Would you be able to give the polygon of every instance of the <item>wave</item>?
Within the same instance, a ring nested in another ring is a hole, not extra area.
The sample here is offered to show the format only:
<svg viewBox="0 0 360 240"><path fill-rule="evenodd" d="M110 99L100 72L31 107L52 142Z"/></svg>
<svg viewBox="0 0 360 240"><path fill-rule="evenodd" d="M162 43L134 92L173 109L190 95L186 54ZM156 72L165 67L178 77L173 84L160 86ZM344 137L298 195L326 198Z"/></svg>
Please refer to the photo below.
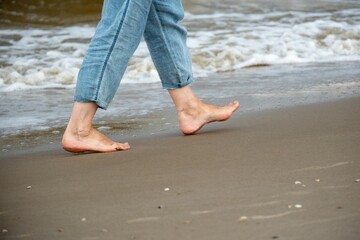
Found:
<svg viewBox="0 0 360 240"><path fill-rule="evenodd" d="M337 61L360 61L360 9L348 9L334 12L311 13L291 11L243 14L239 13L186 14L184 24L188 29L188 45L192 55L194 76L199 77L205 77L217 72L235 71L240 68L284 64ZM81 26L59 27L43 29L0 29L0 91L4 92L37 88L73 88L76 82L77 74L91 38L95 30L95 25L83 25ZM150 83L160 81L145 44L142 41L130 62L122 82L131 84Z"/></svg>

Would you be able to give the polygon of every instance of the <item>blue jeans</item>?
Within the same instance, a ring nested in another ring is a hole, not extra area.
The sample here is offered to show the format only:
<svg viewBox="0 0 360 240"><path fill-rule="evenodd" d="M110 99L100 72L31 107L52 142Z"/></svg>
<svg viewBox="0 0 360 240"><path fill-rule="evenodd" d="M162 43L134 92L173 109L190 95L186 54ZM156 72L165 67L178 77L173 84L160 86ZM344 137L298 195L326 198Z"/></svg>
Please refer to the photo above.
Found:
<svg viewBox="0 0 360 240"><path fill-rule="evenodd" d="M189 84L193 81L191 57L188 49L186 45L186 29L179 24L184 16L181 0L105 0L104 2L101 19L97 27L79 72L78 77L74 100L77 102L94 102L101 108L106 109L113 98L119 86L122 77L128 64L129 60L138 46L143 35L149 50L153 61L160 77L164 89L175 89L183 87Z"/></svg>

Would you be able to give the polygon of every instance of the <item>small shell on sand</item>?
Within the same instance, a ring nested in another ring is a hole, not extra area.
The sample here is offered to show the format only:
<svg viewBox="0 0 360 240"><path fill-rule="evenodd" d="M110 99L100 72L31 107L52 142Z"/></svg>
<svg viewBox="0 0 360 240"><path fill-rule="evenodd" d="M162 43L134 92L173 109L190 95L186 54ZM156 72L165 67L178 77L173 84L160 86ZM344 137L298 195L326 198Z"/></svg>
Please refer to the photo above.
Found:
<svg viewBox="0 0 360 240"><path fill-rule="evenodd" d="M6 229L2 229L2 233L7 233L9 231Z"/></svg>
<svg viewBox="0 0 360 240"><path fill-rule="evenodd" d="M318 179L315 179L316 182L320 182L322 180Z"/></svg>
<svg viewBox="0 0 360 240"><path fill-rule="evenodd" d="M171 189L169 188L164 188L164 191L169 191Z"/></svg>
<svg viewBox="0 0 360 240"><path fill-rule="evenodd" d="M297 204L293 207L298 208L302 208L302 205L301 204Z"/></svg>
<svg viewBox="0 0 360 240"><path fill-rule="evenodd" d="M360 183L360 179L356 179L355 182Z"/></svg>
<svg viewBox="0 0 360 240"><path fill-rule="evenodd" d="M88 219L85 218L82 218L81 221L84 222Z"/></svg>
<svg viewBox="0 0 360 240"><path fill-rule="evenodd" d="M25 188L30 189L33 187L31 186L30 185Z"/></svg>
<svg viewBox="0 0 360 240"><path fill-rule="evenodd" d="M294 181L295 185L301 185L303 183L300 181L295 181L295 183Z"/></svg>
<svg viewBox="0 0 360 240"><path fill-rule="evenodd" d="M245 221L249 218L246 216L242 216L237 220L240 221Z"/></svg>

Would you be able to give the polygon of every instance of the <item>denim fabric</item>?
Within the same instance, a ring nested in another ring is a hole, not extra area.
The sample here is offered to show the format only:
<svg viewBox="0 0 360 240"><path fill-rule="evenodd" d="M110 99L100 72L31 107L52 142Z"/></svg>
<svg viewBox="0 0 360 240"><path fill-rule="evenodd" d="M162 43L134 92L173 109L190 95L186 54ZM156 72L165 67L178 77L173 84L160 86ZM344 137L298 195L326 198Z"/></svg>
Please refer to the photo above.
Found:
<svg viewBox="0 0 360 240"><path fill-rule="evenodd" d="M173 89L180 88L189 84L193 81L190 53L186 45L186 29L178 23L184 16L181 0L105 0L103 5L102 16L88 49L79 72L78 77L74 100L78 102L94 102L101 108L106 109L113 98L119 86L121 80L131 57L138 46L143 35L147 44L152 58L161 80L163 88L168 89Z"/></svg>

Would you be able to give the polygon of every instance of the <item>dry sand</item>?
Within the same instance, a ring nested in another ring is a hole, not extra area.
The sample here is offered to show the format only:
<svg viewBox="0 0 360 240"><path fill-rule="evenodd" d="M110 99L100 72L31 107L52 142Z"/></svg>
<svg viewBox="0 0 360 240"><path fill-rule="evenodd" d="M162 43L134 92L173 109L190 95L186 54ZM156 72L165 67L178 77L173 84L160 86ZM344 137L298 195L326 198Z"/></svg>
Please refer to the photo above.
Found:
<svg viewBox="0 0 360 240"><path fill-rule="evenodd" d="M238 114L225 124L211 124L195 136L182 136L176 129L157 135L139 138L131 142L132 151L103 154L73 155L59 149L3 154L0 160L0 239L117 239L202 239L206 240L243 239L272 239L353 240L360 239L360 182L356 181L360 176L360 98L309 105L242 115Z"/></svg>

